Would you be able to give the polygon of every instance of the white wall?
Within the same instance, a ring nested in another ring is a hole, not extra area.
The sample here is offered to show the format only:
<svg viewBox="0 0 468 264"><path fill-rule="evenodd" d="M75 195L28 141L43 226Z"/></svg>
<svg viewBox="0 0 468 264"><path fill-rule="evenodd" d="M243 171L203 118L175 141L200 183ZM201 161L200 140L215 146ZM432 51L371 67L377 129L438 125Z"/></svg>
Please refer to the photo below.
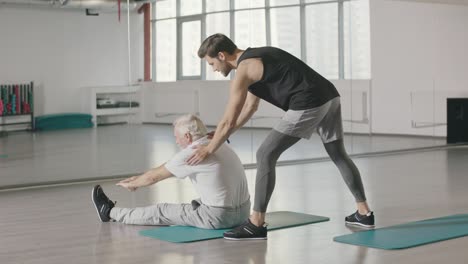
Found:
<svg viewBox="0 0 468 264"><path fill-rule="evenodd" d="M2 84L35 81L35 109L36 115L68 112L80 112L88 109L82 109L82 103L80 99L83 93L82 87L91 86L114 85L128 85L127 28L127 22L126 12L122 13L121 23L118 22L117 13L102 13L98 16L86 16L84 10L65 10L0 7L0 59L0 80ZM131 28L132 66L131 83L143 78L143 16L135 13L131 13Z"/></svg>
<svg viewBox="0 0 468 264"><path fill-rule="evenodd" d="M421 128L412 128L411 121L437 123L446 123L445 97L462 96L468 97L468 6L407 2L383 0L371 0L370 5L372 89L373 131L377 133L388 133L445 136L447 127ZM414 107L411 107L410 95L413 91L415 96Z"/></svg>

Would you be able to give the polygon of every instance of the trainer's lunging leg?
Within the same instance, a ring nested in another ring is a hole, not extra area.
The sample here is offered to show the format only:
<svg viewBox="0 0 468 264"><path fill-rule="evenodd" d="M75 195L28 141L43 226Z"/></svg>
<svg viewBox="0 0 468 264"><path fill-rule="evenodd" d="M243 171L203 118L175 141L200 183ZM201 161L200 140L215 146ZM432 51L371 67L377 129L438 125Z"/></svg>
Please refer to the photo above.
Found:
<svg viewBox="0 0 468 264"><path fill-rule="evenodd" d="M264 225L265 221L265 214L267 207L275 186L275 169L278 158L284 151L300 140L300 138L287 135L279 132L273 129L267 136L260 147L257 152L257 171L255 189L255 194L253 212L247 221L241 225L231 230L224 233L224 238L234 240L267 239L267 229Z"/></svg>
<svg viewBox="0 0 468 264"><path fill-rule="evenodd" d="M276 174L275 174L277 159L278 161L280 155L287 149L299 141L300 138L287 135L274 130L272 130L259 148L256 155L257 159L257 169L255 189L255 195L253 211L254 211L250 219L252 223L258 226L263 225L265 218L265 214L267 207L275 186Z"/></svg>
<svg viewBox="0 0 468 264"><path fill-rule="evenodd" d="M328 143L323 143L328 154L339 170L344 180L355 199L357 204L357 212L349 216L345 220L347 224L355 224L367 227L374 227L374 217L367 203L364 189L360 174L358 169L345 150L344 144L342 138Z"/></svg>
<svg viewBox="0 0 468 264"><path fill-rule="evenodd" d="M355 198L356 202L365 202L366 200L365 194L361 178L359 171L355 165L346 152L344 146L343 140L341 139L324 144L326 150L328 154L332 160L338 168L345 182Z"/></svg>

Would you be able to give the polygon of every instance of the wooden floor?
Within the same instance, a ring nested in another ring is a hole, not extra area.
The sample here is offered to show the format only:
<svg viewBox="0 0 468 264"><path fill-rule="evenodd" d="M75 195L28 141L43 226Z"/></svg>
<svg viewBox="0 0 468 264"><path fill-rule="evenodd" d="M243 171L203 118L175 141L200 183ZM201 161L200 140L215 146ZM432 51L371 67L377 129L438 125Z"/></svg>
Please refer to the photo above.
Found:
<svg viewBox="0 0 468 264"><path fill-rule="evenodd" d="M330 161L303 165L278 167L276 187L268 211L288 210L326 216L332 219L327 222L270 232L267 241L237 242L220 239L186 244L172 244L137 235L139 230L153 228L148 226L128 226L116 223L100 223L90 198L93 183L35 189L0 192L0 263L42 263L46 264L81 263L145 263L171 264L180 263L247 263L251 264L276 263L366 263L370 264L397 263L468 263L468 237L464 237L403 250L389 251L349 245L333 242L333 236L354 232L343 225L343 218L354 210L353 200L341 179L335 166ZM354 159L363 176L369 202L376 214L377 227L381 227L430 218L468 212L468 147L456 147L442 150ZM158 202L187 202L196 196L189 182L172 179L158 185L131 193L116 187L114 181L100 182L112 200L117 200L119 206L142 206ZM250 190L253 196L255 171L247 171Z"/></svg>

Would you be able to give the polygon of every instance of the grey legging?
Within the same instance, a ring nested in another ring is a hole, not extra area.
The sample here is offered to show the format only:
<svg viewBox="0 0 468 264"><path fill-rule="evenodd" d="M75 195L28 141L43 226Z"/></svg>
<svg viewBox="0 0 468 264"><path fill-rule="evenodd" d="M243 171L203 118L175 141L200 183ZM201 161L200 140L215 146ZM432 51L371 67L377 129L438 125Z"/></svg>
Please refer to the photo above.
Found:
<svg viewBox="0 0 468 264"><path fill-rule="evenodd" d="M258 212L266 212L267 207L275 186L275 171L276 163L280 155L287 149L299 141L300 138L291 136L272 130L263 142L257 152L257 162L258 166L257 170L255 190L254 210ZM338 168L345 182L355 198L356 202L362 202L366 201L364 190L359 171L346 152L344 147L343 140L341 139L335 141L323 144L328 154Z"/></svg>

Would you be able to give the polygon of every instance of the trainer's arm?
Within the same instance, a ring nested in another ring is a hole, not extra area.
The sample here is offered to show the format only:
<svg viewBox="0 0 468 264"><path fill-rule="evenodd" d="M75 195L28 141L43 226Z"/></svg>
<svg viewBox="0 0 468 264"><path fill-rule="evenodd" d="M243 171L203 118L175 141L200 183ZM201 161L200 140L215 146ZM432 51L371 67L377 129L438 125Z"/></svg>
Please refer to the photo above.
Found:
<svg viewBox="0 0 468 264"><path fill-rule="evenodd" d="M154 184L158 182L174 176L165 168L165 164L164 164L156 168L150 170L143 174L139 176L134 176L121 181L115 185L123 187L131 191L135 191L136 189Z"/></svg>
<svg viewBox="0 0 468 264"><path fill-rule="evenodd" d="M238 71L236 77L231 84L230 90L229 99L225 112L222 119L218 124L213 138L208 146L209 154L214 153L218 149L220 145L224 143L229 136L235 130L238 118L244 106L246 99L248 93L247 88L249 85L249 81L244 73Z"/></svg>
<svg viewBox="0 0 468 264"><path fill-rule="evenodd" d="M215 152L237 128L238 120L240 114L245 104L249 86L256 81L251 76L249 73L250 67L248 62L244 61L238 67L235 77L231 83L230 90L229 100L224 114L216 129L214 136L208 146L197 145L196 150L187 160L188 165L195 165L201 162L209 155Z"/></svg>
<svg viewBox="0 0 468 264"><path fill-rule="evenodd" d="M234 130L235 131L239 129L245 125L245 124L253 115L258 109L259 104L260 100L258 97L249 92L247 95L246 101L242 110L237 120L236 126Z"/></svg>

